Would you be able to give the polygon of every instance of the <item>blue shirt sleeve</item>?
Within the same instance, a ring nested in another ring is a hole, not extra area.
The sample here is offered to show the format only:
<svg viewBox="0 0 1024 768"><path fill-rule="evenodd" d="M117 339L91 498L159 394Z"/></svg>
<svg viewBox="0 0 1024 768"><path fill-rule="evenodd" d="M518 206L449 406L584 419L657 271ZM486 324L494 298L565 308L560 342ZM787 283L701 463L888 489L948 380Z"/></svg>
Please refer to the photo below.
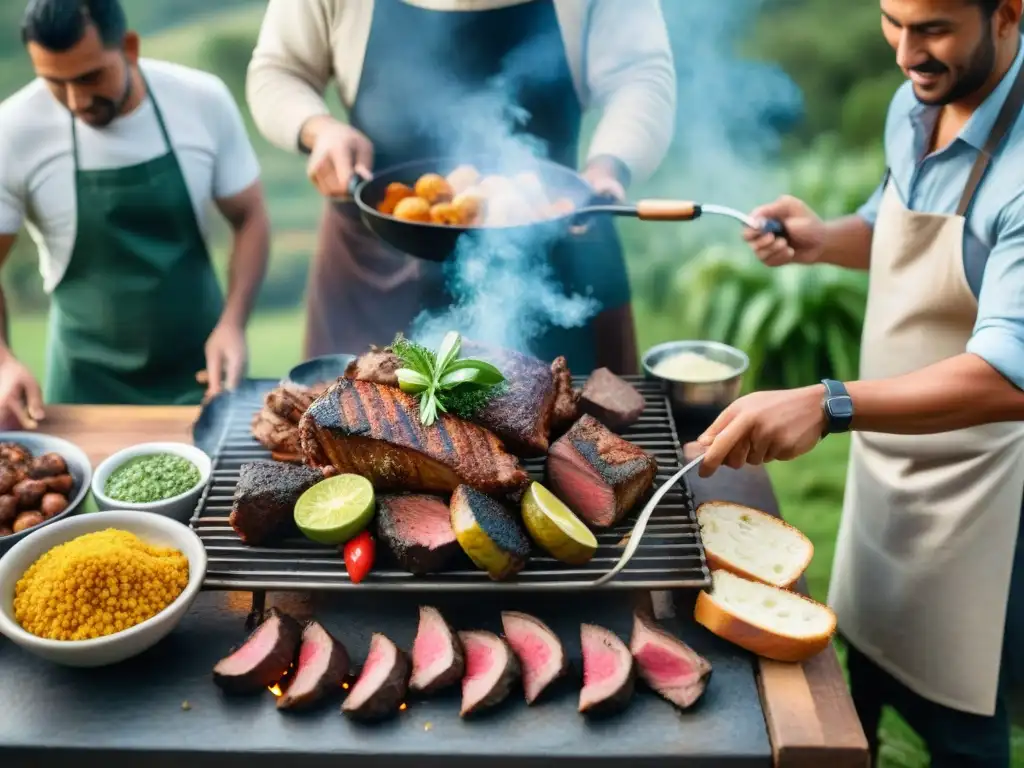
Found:
<svg viewBox="0 0 1024 768"><path fill-rule="evenodd" d="M862 218L873 227L876 221L879 208L883 193L884 178L878 185L868 200L857 209L856 214Z"/></svg>
<svg viewBox="0 0 1024 768"><path fill-rule="evenodd" d="M1024 389L1024 193L1001 212L997 225L998 236L987 260L978 299L979 309L973 334L967 345L967 352L980 356L1020 389Z"/></svg>

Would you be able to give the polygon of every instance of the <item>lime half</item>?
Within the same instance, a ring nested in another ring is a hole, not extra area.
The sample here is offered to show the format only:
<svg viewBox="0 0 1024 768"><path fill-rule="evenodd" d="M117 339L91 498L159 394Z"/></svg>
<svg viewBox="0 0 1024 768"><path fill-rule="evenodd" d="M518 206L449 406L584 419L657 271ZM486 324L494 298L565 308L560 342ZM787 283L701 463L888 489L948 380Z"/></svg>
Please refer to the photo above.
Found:
<svg viewBox="0 0 1024 768"><path fill-rule="evenodd" d="M371 483L363 476L352 474L340 474L322 480L305 491L296 502L294 510L294 520L300 531L310 540L323 544L335 546L346 542L365 528L369 523L375 511L375 494Z"/></svg>
<svg viewBox="0 0 1024 768"><path fill-rule="evenodd" d="M523 497L521 508L522 519L532 538L555 559L568 564L581 565L589 561L597 551L598 543L592 531L574 515L570 509L541 484L533 482Z"/></svg>

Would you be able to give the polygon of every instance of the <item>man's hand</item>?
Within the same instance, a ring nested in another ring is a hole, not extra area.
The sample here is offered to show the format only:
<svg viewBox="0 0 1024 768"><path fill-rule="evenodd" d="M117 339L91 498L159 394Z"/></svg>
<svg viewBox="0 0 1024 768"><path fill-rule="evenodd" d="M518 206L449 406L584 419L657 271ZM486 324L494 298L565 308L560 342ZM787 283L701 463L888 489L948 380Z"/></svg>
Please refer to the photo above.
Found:
<svg viewBox="0 0 1024 768"><path fill-rule="evenodd" d="M36 380L29 370L12 355L8 353L0 364L0 423L13 428L34 429L39 421L45 418L42 393Z"/></svg>
<svg viewBox="0 0 1024 768"><path fill-rule="evenodd" d="M742 235L759 259L768 266L779 266L791 263L812 264L819 260L823 252L826 235L826 225L805 202L791 196L782 196L773 202L754 209L749 216L755 219L778 219L783 223L788 234L788 240L746 228Z"/></svg>
<svg viewBox="0 0 1024 768"><path fill-rule="evenodd" d="M730 404L707 430L698 438L697 443L705 448L704 458L699 471L700 476L708 477L723 465L739 470L746 464L758 465L769 461L793 459L811 450L821 439L825 425L825 416L821 405L824 391L822 386L816 385L792 390L757 392L743 397Z"/></svg>
<svg viewBox="0 0 1024 768"><path fill-rule="evenodd" d="M235 323L219 323L206 341L205 349L207 372L207 390L204 398L208 399L220 393L225 386L229 391L235 389L240 383L246 371L247 363L247 347L244 329Z"/></svg>
<svg viewBox="0 0 1024 768"><path fill-rule="evenodd" d="M308 127L303 129L303 137L310 139L311 152L307 167L307 175L322 195L334 198L349 196L349 185L354 172L366 178L370 178L374 160L373 146L369 139L355 128L328 117L312 118Z"/></svg>
<svg viewBox="0 0 1024 768"><path fill-rule="evenodd" d="M583 177L590 185L596 194L609 196L619 202L625 201L626 195L625 189L612 171L602 165L592 165L582 172Z"/></svg>

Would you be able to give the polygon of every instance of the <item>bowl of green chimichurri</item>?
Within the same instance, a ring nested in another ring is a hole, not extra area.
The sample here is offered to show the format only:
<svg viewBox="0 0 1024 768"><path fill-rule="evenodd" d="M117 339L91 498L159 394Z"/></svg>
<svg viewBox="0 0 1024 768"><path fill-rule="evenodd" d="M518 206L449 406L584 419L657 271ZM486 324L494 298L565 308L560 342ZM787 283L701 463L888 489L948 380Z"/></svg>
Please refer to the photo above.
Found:
<svg viewBox="0 0 1024 768"><path fill-rule="evenodd" d="M93 474L91 491L100 510L136 510L157 513L185 523L192 516L200 496L209 481L211 470L211 459L200 449L186 443L155 442L138 445L119 451L102 462Z"/></svg>

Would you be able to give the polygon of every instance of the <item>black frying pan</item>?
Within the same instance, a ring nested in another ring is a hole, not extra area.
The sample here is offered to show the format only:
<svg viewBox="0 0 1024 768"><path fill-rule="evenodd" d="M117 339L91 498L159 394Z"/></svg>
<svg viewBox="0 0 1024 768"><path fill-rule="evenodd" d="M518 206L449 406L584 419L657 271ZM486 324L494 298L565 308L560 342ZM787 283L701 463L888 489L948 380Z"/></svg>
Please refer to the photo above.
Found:
<svg viewBox="0 0 1024 768"><path fill-rule="evenodd" d="M752 228L786 237L785 227L777 219L758 223L739 211L722 206L680 200L658 199L641 200L634 204L622 204L608 201L595 195L589 184L578 174L567 167L539 159L533 160L527 170L537 174L549 199L567 198L573 202L575 210L565 215L524 225L504 226L461 226L405 221L379 212L376 207L383 199L388 185L396 181L411 186L424 174L435 173L445 176L459 165L469 162L483 175L493 174L513 175L493 160L440 158L414 161L377 172L368 180L355 175L349 188L364 223L377 237L398 250L418 258L433 261L445 261L454 251L459 237L469 232L487 232L489 237L506 232L511 240L536 234L538 243L543 239L568 236L572 228L583 224L587 217L599 214L632 217L647 221L692 221L706 214L724 215L737 220Z"/></svg>

